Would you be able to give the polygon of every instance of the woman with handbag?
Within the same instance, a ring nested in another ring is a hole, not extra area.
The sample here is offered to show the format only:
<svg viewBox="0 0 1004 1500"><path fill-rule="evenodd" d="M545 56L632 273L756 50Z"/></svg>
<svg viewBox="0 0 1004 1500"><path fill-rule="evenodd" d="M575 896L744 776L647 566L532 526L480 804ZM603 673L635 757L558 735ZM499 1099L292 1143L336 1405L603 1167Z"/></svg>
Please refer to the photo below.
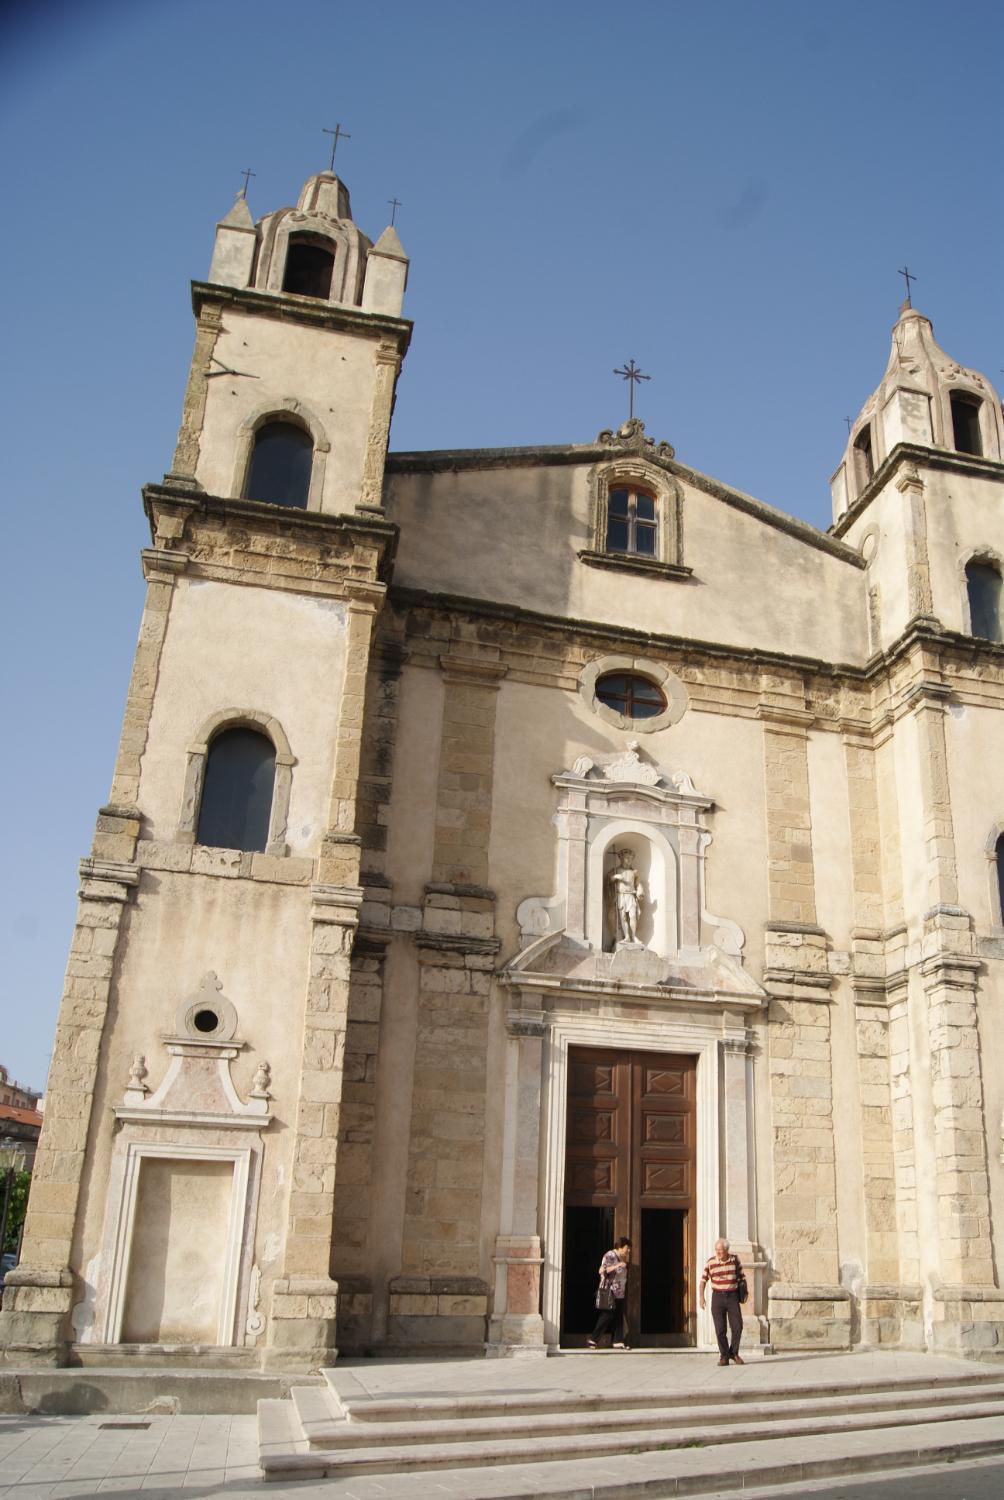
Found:
<svg viewBox="0 0 1004 1500"><path fill-rule="evenodd" d="M624 1314L628 1268L631 1254L631 1240L622 1236L616 1240L613 1248L605 1253L599 1268L599 1285L597 1290L595 1304L599 1314L593 1333L587 1341L589 1349L596 1349L600 1338L612 1331L614 1349L626 1349Z"/></svg>

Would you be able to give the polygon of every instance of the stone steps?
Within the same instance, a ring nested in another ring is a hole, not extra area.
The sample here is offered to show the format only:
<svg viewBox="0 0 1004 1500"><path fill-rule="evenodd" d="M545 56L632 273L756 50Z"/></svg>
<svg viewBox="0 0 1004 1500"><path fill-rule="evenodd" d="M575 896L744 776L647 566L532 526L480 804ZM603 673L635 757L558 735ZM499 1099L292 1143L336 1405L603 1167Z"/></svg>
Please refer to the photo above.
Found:
<svg viewBox="0 0 1004 1500"><path fill-rule="evenodd" d="M564 1475L577 1471L568 1493L582 1494L581 1470L596 1470L595 1496L611 1478L610 1457L636 1467L645 1460L647 1494L681 1493L677 1481L689 1474L705 1488L739 1486L748 1451L756 1453L758 1465L776 1479L778 1465L802 1469L824 1450L841 1451L864 1471L879 1457L883 1467L933 1461L931 1454L950 1446L954 1457L1004 1451L1004 1379L979 1376L908 1383L872 1382L859 1388L816 1386L774 1391L670 1393L603 1400L595 1395L559 1393L510 1397L433 1397L410 1401L336 1400L334 1392L323 1387L294 1388L291 1402L263 1401L259 1408L260 1463L266 1479L340 1477L457 1470L470 1474L471 1496L476 1493L478 1469L494 1476L492 1494L501 1500L499 1472L511 1475L511 1496L539 1495L541 1467L560 1489ZM622 1480L609 1496L641 1495L641 1488ZM652 1490L652 1464L668 1488ZM528 1466L533 1466L534 1483L523 1480Z"/></svg>

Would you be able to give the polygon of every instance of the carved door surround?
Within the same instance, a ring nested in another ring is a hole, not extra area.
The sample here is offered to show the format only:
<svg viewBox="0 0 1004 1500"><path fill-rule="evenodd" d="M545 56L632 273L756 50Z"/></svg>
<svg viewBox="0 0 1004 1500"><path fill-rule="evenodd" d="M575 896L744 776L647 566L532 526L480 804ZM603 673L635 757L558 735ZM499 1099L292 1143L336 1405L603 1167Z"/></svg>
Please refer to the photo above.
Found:
<svg viewBox="0 0 1004 1500"><path fill-rule="evenodd" d="M753 1041L748 1022L767 1002L765 991L742 967L743 933L736 923L709 913L705 899L705 858L712 836L706 820L714 802L697 791L686 772L664 773L630 742L624 754L599 762L585 755L551 779L558 792L555 894L529 897L516 908L524 947L497 977L509 994L500 1219L488 1354L540 1352L558 1347L561 1318L569 1050L574 1047L607 1048L694 1058L695 1249L698 1261L711 1252L715 1238L724 1232L748 1266L757 1263L753 1148ZM626 846L648 861L645 894L662 902L636 944L612 943L606 922L604 882L616 849ZM714 1346L710 1313L696 1314L697 1345Z"/></svg>
<svg viewBox="0 0 1004 1500"><path fill-rule="evenodd" d="M259 1061L247 1101L237 1094L229 1069L246 1044L237 1037L238 1015L214 973L206 973L198 989L178 1004L173 1035L162 1039L169 1063L155 1091L148 1086L146 1057L133 1058L122 1103L114 1111L119 1127L113 1149L106 1202L102 1264L105 1269L97 1286L74 1311L77 1342L110 1347L129 1340L123 1329L131 1277L143 1274L135 1264L136 1218L145 1163L172 1163L224 1169L227 1187L219 1247L220 1281L214 1340L218 1346L231 1348L253 1343L262 1327L245 1321L257 1270L253 1265L257 1206L264 1144L262 1132L271 1124L270 1068L265 1061Z"/></svg>

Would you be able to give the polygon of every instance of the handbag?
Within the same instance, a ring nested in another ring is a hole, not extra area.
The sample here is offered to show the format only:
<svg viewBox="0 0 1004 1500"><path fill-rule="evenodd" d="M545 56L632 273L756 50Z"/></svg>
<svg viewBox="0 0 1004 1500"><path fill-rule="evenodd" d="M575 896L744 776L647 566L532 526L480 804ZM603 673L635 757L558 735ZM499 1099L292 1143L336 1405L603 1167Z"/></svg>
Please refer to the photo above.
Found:
<svg viewBox="0 0 1004 1500"><path fill-rule="evenodd" d="M749 1293L747 1279L740 1266L736 1256L735 1260L738 1273L737 1282L737 1294L740 1305L747 1303Z"/></svg>
<svg viewBox="0 0 1004 1500"><path fill-rule="evenodd" d="M609 1311L613 1310L615 1303L615 1299L613 1289L605 1283L601 1283L597 1290L595 1300L595 1306L597 1310L604 1311Z"/></svg>

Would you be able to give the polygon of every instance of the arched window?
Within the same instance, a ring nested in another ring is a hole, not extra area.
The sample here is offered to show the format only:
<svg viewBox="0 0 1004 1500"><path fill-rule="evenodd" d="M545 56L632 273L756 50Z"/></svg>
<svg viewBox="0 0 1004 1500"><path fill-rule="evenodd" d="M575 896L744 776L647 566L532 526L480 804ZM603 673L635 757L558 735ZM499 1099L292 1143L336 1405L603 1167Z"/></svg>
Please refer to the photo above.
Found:
<svg viewBox="0 0 1004 1500"><path fill-rule="evenodd" d="M295 294L328 300L330 294L335 257L333 246L311 235L290 235L288 243L284 269L283 290Z"/></svg>
<svg viewBox="0 0 1004 1500"><path fill-rule="evenodd" d="M997 885L998 903L998 916L1000 924L1004 925L1004 834L1001 834L996 841L994 855Z"/></svg>
<svg viewBox="0 0 1004 1500"><path fill-rule="evenodd" d="M306 508L308 501L314 445L309 434L289 421L275 420L266 423L257 430L244 492L245 498L293 507Z"/></svg>
<svg viewBox="0 0 1004 1500"><path fill-rule="evenodd" d="M656 500L652 495L634 487L616 486L609 490L607 500L607 522L606 547L608 551L654 558L658 557L658 524Z"/></svg>
<svg viewBox="0 0 1004 1500"><path fill-rule="evenodd" d="M663 713L667 707L667 702L662 690L653 682L637 673L615 672L602 675L596 680L595 693L597 699L611 709L627 718L636 719L648 718Z"/></svg>
<svg viewBox="0 0 1004 1500"><path fill-rule="evenodd" d="M859 485L863 488L869 484L874 475L874 465L871 429L870 424L866 424L859 433L854 442L855 460Z"/></svg>
<svg viewBox="0 0 1004 1500"><path fill-rule="evenodd" d="M976 456L982 456L982 444L979 419L980 403L979 399L963 392L953 391L950 395L950 401L954 447L956 451Z"/></svg>
<svg viewBox="0 0 1004 1500"><path fill-rule="evenodd" d="M966 578L969 606L971 634L975 637L997 642L1001 641L1000 603L1002 582L1001 575L997 567L986 561L972 560L966 564Z"/></svg>
<svg viewBox="0 0 1004 1500"><path fill-rule="evenodd" d="M224 729L211 741L206 762L198 824L197 842L209 846L247 851L266 851L275 779L276 748L265 735L243 726Z"/></svg>

